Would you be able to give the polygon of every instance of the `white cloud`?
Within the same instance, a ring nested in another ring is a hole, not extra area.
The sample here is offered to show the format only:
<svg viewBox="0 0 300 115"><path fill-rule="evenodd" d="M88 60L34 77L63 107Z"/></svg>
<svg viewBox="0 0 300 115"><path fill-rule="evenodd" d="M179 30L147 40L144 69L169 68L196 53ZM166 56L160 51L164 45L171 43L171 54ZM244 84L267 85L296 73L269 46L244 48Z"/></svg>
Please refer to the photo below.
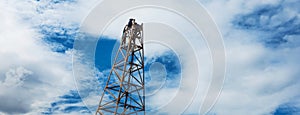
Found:
<svg viewBox="0 0 300 115"><path fill-rule="evenodd" d="M232 21L235 20L237 14L251 13L260 7L264 7L264 5L275 6L279 5L285 9L269 19L265 17L260 17L261 21L265 20L269 21L260 23L268 23L270 24L262 27L267 27L277 29L273 27L279 24L283 24L288 20L298 15L296 11L293 7L289 7L288 2L276 1L260 1L256 0L252 1L238 1L230 0L228 1L215 1L205 2L205 5L211 13L212 17L215 19L217 24L219 25L225 41L227 56L227 72L226 79L223 90L217 103L210 114L227 114L238 115L247 113L247 114L252 115L271 114L282 104L295 101L295 97L300 95L297 91L300 86L298 83L300 80L298 76L299 74L299 65L295 64L300 57L299 53L300 51L298 41L294 38L299 35L289 35L284 37L287 41L287 43L283 43L277 48L269 48L261 41L263 40L272 39L262 35L266 32L258 30L254 32L246 29L242 30L238 30L232 26ZM274 35L276 31L271 31L266 34Z"/></svg>
<svg viewBox="0 0 300 115"><path fill-rule="evenodd" d="M298 79L297 76L300 72L296 69L300 66L296 65L290 63L297 60L289 58L289 56L300 57L295 52L299 52L298 48L286 52L281 50L282 51L277 51L269 50L262 46L254 43L243 44L235 45L227 42L227 47L229 52L227 52L228 59L227 78L223 91L217 104L213 111L219 114L239 114L246 113L251 115L264 114L269 114L276 109L279 105L287 102L299 94L296 90L300 87L297 83Z"/></svg>
<svg viewBox="0 0 300 115"><path fill-rule="evenodd" d="M32 72L22 67L19 67L15 69L10 69L7 73L6 71L5 77L5 81L4 79L3 85L7 87L15 87L23 85L24 81L26 78L27 77L32 74Z"/></svg>
<svg viewBox="0 0 300 115"><path fill-rule="evenodd" d="M48 108L52 102L60 100L59 96L67 94L69 90L76 90L74 81L72 74L72 59L71 55L77 51L67 50L64 54L60 53L52 52L51 49L64 49L63 45L52 43L45 43L43 39L42 39L45 35L39 33L41 28L38 27L44 24L51 27L42 29L52 29L46 31L59 33L63 32L60 27L73 28L80 23L88 13L90 9L97 1L97 0L87 2L85 1L58 1L61 3L55 3L52 1L33 1L29 0L23 1L12 0L10 1L1 1L0 4L1 8L0 13L1 18L0 21L0 59L1 63L0 70L0 97L7 100L0 101L1 105L0 110L3 114L21 113L34 114L40 114ZM98 72L85 63L80 65L81 73L76 74L93 76ZM91 82L88 87L80 87L79 90L88 89L94 89ZM63 108L69 106L68 104L60 106ZM77 103L77 105L83 106L83 103ZM63 115L63 110L58 112ZM2 103L10 103L6 106ZM68 114L77 114L72 112ZM70 32L76 32L71 30ZM99 84L94 84L95 86Z"/></svg>
<svg viewBox="0 0 300 115"><path fill-rule="evenodd" d="M61 54L52 52L41 40L41 35L29 25L26 24L17 12L20 11L7 1L1 1L0 4L1 8L0 13L1 17L0 22L0 59L1 63L0 70L0 79L2 82L0 86L1 93L0 94L1 99L0 101L1 105L0 109L1 113L14 114L20 113L25 114L39 114L43 111L43 107L49 106L50 102L59 96L65 94L69 90L75 88L74 85L71 68L71 53Z"/></svg>

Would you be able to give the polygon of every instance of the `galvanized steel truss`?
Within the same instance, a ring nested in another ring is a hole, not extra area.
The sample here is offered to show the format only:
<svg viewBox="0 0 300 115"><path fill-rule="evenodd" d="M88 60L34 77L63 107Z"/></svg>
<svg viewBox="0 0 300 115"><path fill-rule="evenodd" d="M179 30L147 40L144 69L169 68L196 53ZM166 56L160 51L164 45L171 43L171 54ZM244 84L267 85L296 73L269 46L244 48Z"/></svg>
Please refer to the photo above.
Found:
<svg viewBox="0 0 300 115"><path fill-rule="evenodd" d="M102 94L99 105L96 112L96 115L112 114L119 115L136 114L140 115L141 114L145 114L145 98L144 61L144 55L143 32L143 24L137 24L134 19L130 19L130 22L126 25L124 29L120 46L115 56L113 65L109 75L107 79L106 85Z"/></svg>

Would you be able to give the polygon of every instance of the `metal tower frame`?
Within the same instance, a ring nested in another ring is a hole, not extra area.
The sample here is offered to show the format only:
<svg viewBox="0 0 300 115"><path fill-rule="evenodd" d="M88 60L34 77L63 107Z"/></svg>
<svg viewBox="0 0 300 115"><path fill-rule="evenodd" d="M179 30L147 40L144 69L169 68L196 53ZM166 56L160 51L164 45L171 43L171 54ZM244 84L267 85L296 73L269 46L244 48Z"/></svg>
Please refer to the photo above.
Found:
<svg viewBox="0 0 300 115"><path fill-rule="evenodd" d="M114 63L107 79L106 85L103 92L95 115L104 115L108 114L121 115L136 114L138 115L145 114L145 98L144 61L143 24L137 24L134 19L130 19L129 23L124 28L120 46L118 50L114 59Z"/></svg>

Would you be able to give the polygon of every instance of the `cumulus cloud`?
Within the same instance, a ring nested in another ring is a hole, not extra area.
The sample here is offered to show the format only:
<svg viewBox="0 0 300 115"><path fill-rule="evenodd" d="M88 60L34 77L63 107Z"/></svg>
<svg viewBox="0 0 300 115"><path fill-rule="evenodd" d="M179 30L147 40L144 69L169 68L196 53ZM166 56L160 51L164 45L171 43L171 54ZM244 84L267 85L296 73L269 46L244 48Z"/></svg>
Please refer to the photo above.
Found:
<svg viewBox="0 0 300 115"><path fill-rule="evenodd" d="M211 114L242 114L246 113L251 115L268 114L274 114L281 106L291 102L298 102L299 93L297 91L300 86L297 82L299 82L299 65L295 64L300 55L299 56L300 48L296 38L299 34L299 29L297 29L299 24L299 11L295 4L299 4L295 1L283 1L279 0L271 1L238 1L231 0L227 1L208 1L204 2L209 11L219 25L225 41L227 56L227 72L226 79L223 90L218 102L210 113ZM295 104L291 109L296 111L287 112L287 114L293 114L299 111L299 104ZM223 10L219 10L214 7L219 7Z"/></svg>
<svg viewBox="0 0 300 115"><path fill-rule="evenodd" d="M0 95L1 99L0 103L1 103L0 111L5 114L16 114L20 113L25 114L38 114L42 112L44 107L48 106L50 101L55 99L60 95L66 94L68 90L75 88L72 76L71 65L71 51L69 51L64 54L53 52L47 46L41 39L41 34L29 24L24 21L22 16L18 15L20 10L10 3L12 1L1 1L0 3L1 9L0 14L2 18L0 20L0 58L1 62L0 71L0 79L1 83L0 85L1 91Z"/></svg>
<svg viewBox="0 0 300 115"><path fill-rule="evenodd" d="M26 78L28 76L32 74L32 72L22 67L19 67L15 69L10 69L7 73L6 71L5 77L5 81L4 79L3 85L7 87L15 87L23 85L24 81Z"/></svg>
<svg viewBox="0 0 300 115"><path fill-rule="evenodd" d="M33 73L23 67L19 67L17 68L12 68L6 72L4 81L1 83L0 87L1 91L0 95L1 99L0 111L3 111L11 114L12 113L25 113L29 111L30 111L30 104L32 101L25 98L29 96L27 92L26 94L25 88L23 88L24 81ZM23 89L23 91L13 92L19 89ZM21 97L19 97L20 94L24 95Z"/></svg>

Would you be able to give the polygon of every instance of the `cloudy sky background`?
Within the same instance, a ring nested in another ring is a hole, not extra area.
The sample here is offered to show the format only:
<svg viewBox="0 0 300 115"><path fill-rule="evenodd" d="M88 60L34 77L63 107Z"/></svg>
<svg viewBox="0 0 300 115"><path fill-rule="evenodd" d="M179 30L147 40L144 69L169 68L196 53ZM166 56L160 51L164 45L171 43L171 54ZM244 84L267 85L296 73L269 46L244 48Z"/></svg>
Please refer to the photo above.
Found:
<svg viewBox="0 0 300 115"><path fill-rule="evenodd" d="M43 1L37 0L26 0L22 1L12 0L0 0L0 100L0 114L90 114L93 110L89 111L88 107L92 107L94 103L99 101L99 95L98 88L109 67L109 63L102 62L96 60L96 67L92 66L79 57L73 57L83 63L79 66L82 74L89 77L79 79L82 84L76 84L72 71L72 54L76 54L80 53L73 49L74 38L80 34L79 31L80 24L92 8L100 1L92 0L88 1L80 0L47 0ZM227 62L226 77L223 90L217 103L209 114L216 115L231 114L238 115L246 113L252 115L270 114L271 115L300 114L300 94L298 90L300 88L299 67L298 60L300 57L300 51L299 47L300 43L300 14L299 1L295 0L268 0L264 1L256 0L247 1L225 0L200 0L199 3L203 4L214 19L223 36L226 49ZM168 77L170 82L176 80L176 78L170 78L181 72L177 64L175 53L169 52L153 58L149 62L159 62L165 64L167 72L172 73ZM114 40L116 36L106 36L102 43L111 44L106 46L98 46L104 49L100 51L109 52L114 44ZM198 106L193 106L185 113L196 114L198 111ZM208 83L210 79L204 78L201 83ZM178 87L177 85L166 88L169 92L170 87ZM102 63L108 67L101 68ZM199 88L199 92L204 91Z"/></svg>

